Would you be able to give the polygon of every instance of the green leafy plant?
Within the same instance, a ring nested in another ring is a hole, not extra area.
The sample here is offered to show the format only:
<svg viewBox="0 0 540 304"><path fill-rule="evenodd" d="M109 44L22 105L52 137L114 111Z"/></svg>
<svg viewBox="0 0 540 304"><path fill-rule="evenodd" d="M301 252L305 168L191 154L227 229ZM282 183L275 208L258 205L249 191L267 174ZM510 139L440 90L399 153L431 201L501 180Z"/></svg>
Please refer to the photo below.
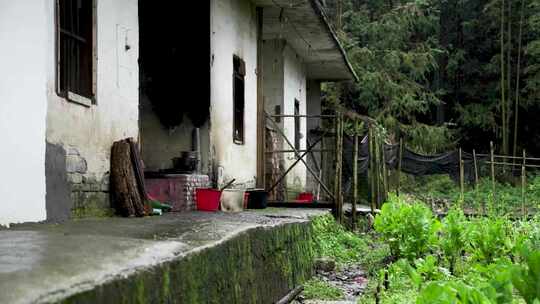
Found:
<svg viewBox="0 0 540 304"><path fill-rule="evenodd" d="M469 226L470 230L469 234L470 238L470 244L472 251L473 258L477 261L487 264L494 262L497 259L508 255L512 248L512 243L509 237L510 229L508 222L505 218L482 218L471 222Z"/></svg>
<svg viewBox="0 0 540 304"><path fill-rule="evenodd" d="M452 208L442 222L442 230L440 242L440 246L449 263L449 269L451 273L454 273L456 262L460 257L467 244L468 235L467 230L467 221L461 209L456 208Z"/></svg>
<svg viewBox="0 0 540 304"><path fill-rule="evenodd" d="M437 232L440 227L440 223L433 215L431 211L423 203L415 202L410 204L392 194L389 202L384 204L379 215L376 217L374 226L376 231L381 234L383 240L389 244L392 255L396 258L406 258L411 261L415 259L423 256L436 244L437 238Z"/></svg>
<svg viewBox="0 0 540 304"><path fill-rule="evenodd" d="M525 265L518 265L513 269L512 276L512 281L515 287L526 302L528 304L535 304L540 303L540 251L524 252L525 260Z"/></svg>

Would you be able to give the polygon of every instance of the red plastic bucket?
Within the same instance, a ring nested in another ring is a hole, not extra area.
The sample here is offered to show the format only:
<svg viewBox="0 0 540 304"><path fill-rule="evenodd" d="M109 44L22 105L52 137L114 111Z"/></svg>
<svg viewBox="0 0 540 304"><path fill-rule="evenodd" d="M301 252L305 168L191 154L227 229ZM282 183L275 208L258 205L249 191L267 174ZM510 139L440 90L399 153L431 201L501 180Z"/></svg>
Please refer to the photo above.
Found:
<svg viewBox="0 0 540 304"><path fill-rule="evenodd" d="M304 193L300 193L297 198L297 202L302 203L312 203L314 199L314 195L312 193L306 192L302 192Z"/></svg>
<svg viewBox="0 0 540 304"><path fill-rule="evenodd" d="M216 211L219 209L219 205L220 201L221 191L215 189L205 188L196 188L196 196L197 210L204 211Z"/></svg>

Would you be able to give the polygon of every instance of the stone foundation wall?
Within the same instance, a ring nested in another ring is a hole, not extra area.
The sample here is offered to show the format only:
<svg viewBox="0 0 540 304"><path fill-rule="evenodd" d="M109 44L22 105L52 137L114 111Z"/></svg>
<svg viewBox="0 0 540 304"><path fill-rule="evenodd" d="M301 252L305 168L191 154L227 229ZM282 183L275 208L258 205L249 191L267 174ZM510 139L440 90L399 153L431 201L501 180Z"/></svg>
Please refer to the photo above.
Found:
<svg viewBox="0 0 540 304"><path fill-rule="evenodd" d="M112 215L113 211L111 208L109 189L109 172L99 179L94 173L88 172L88 168L86 160L75 147L68 147L66 150L66 164L67 180L71 190L70 196L72 203L72 208L71 213L73 217L102 216Z"/></svg>
<svg viewBox="0 0 540 304"><path fill-rule="evenodd" d="M141 270L127 277L119 277L104 285L66 299L63 303L218 303L237 303L241 304L274 303L283 297L291 290L311 277L313 264L312 231L310 222L286 224L273 227L255 228L240 234L219 244L149 269Z"/></svg>

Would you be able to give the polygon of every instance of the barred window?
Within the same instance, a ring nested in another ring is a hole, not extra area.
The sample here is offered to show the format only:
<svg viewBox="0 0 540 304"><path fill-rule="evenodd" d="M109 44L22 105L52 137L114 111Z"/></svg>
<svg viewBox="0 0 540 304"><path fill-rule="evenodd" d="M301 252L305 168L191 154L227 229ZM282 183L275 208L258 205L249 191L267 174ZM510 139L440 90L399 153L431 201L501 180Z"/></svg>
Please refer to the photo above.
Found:
<svg viewBox="0 0 540 304"><path fill-rule="evenodd" d="M93 102L93 0L57 0L57 48L58 64L57 66L58 94L72 101L88 105L88 104Z"/></svg>

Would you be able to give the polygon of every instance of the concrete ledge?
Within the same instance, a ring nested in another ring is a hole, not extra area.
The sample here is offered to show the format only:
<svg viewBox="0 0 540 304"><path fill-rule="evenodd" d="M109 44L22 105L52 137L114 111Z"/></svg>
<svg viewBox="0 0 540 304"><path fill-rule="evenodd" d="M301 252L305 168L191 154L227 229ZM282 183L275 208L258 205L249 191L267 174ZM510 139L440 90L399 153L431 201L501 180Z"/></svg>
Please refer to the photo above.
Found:
<svg viewBox="0 0 540 304"><path fill-rule="evenodd" d="M245 303L272 303L283 296L296 285L301 283L311 275L312 266L311 227L309 219L327 212L318 210L280 209L269 209L262 211L252 211L236 214L190 212L150 218L133 219L115 218L79 220L60 225L24 225L0 231L0 303Z"/></svg>

